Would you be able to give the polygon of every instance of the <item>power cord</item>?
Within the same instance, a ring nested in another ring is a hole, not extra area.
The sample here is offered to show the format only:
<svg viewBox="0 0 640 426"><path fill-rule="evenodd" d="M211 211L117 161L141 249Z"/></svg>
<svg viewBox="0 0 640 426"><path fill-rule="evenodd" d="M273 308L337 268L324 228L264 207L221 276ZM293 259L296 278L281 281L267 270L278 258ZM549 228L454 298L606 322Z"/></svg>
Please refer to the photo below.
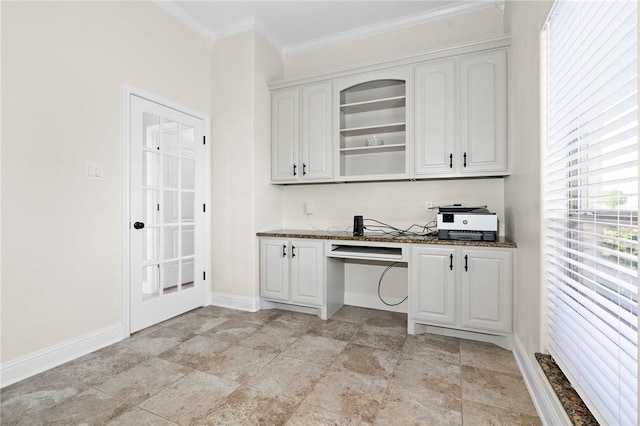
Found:
<svg viewBox="0 0 640 426"><path fill-rule="evenodd" d="M375 219L368 219L364 219L366 229L377 234L382 236L401 237L422 237L434 235L436 232L436 221L432 220L424 225L414 224L405 229L398 228ZM412 229L418 227L420 231L413 231Z"/></svg>
<svg viewBox="0 0 640 426"><path fill-rule="evenodd" d="M400 262L393 262L384 270L380 277L378 284L378 294L379 298L385 305L390 306L397 306L407 300L408 296L403 299L403 300L397 303L393 304L389 303L382 298L381 293L381 286L382 280L385 275L389 269Z"/></svg>

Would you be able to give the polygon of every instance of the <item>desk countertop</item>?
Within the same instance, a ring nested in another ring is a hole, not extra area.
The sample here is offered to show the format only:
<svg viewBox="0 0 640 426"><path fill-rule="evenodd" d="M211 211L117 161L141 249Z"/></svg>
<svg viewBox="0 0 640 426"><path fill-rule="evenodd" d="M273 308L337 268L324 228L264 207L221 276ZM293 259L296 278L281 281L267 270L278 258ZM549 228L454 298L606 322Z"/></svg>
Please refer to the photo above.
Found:
<svg viewBox="0 0 640 426"><path fill-rule="evenodd" d="M415 236L396 236L398 237L371 234L363 236L353 236L352 232L342 231L306 230L284 229L275 230L260 232L256 234L259 237L292 238L301 239L347 240L356 241L387 242L419 244L480 247L507 248L517 248L516 243L504 237L498 237L495 242L481 241L445 240L441 240L436 236L417 237Z"/></svg>

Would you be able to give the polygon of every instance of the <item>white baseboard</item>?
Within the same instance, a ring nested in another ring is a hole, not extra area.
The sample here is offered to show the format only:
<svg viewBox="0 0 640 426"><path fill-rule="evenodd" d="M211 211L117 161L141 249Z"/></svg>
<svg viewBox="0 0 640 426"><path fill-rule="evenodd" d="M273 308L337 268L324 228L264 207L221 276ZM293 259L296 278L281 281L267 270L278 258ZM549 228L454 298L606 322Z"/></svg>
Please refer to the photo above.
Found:
<svg viewBox="0 0 640 426"><path fill-rule="evenodd" d="M40 350L4 363L0 367L0 388L2 388L60 365L89 353L103 348L126 338L129 334L122 324L116 324Z"/></svg>
<svg viewBox="0 0 640 426"><path fill-rule="evenodd" d="M513 338L511 334L501 335L495 335L471 331L422 324L410 319L408 321L408 334L417 334L428 333L470 340L492 343L512 352L513 346Z"/></svg>
<svg viewBox="0 0 640 426"><path fill-rule="evenodd" d="M407 313L407 301L403 302L396 306L390 306L386 305L376 296L365 295L357 293L345 292L344 297L344 304L347 305L381 310L397 312L403 313ZM386 301L393 304L395 304L402 301L402 299L392 298Z"/></svg>
<svg viewBox="0 0 640 426"><path fill-rule="evenodd" d="M514 348L513 353L535 407L541 420L544 425L556 426L561 425L571 425L572 423L566 413L538 363L528 356L522 344L517 335L514 335Z"/></svg>
<svg viewBox="0 0 640 426"><path fill-rule="evenodd" d="M260 310L260 300L257 298L253 298L228 294L213 292L211 292L210 299L210 304L216 306L252 312L256 312Z"/></svg>

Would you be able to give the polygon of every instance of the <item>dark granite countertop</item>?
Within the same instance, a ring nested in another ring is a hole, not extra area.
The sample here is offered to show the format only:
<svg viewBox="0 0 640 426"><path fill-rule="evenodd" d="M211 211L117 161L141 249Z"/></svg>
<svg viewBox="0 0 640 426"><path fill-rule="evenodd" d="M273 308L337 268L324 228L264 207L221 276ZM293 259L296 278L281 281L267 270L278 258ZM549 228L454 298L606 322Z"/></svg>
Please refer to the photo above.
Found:
<svg viewBox="0 0 640 426"><path fill-rule="evenodd" d="M547 354L535 353L536 358L569 418L574 426L598 426L599 424L588 408L552 357Z"/></svg>
<svg viewBox="0 0 640 426"><path fill-rule="evenodd" d="M348 240L355 241L386 242L440 245L449 245L479 247L508 248L517 248L516 243L504 237L498 237L496 242L478 241L441 240L434 236L419 237L413 236L400 236L396 237L376 235L354 236L351 232L341 231L307 230L287 229L274 230L261 232L255 234L259 237L293 238L302 239Z"/></svg>

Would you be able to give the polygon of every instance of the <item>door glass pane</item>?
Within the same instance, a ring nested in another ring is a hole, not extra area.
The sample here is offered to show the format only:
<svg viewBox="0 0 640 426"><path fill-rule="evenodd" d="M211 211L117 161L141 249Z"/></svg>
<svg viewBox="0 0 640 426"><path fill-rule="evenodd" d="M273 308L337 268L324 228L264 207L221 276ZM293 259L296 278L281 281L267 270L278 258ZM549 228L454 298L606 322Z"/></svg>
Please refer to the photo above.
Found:
<svg viewBox="0 0 640 426"><path fill-rule="evenodd" d="M164 228L163 235L163 260L178 258L179 254L179 250L178 243L179 245L178 234L179 228L176 226Z"/></svg>
<svg viewBox="0 0 640 426"><path fill-rule="evenodd" d="M178 188L179 176L179 158L175 156L163 155L163 184L165 188Z"/></svg>
<svg viewBox="0 0 640 426"><path fill-rule="evenodd" d="M143 301L151 299L157 297L159 290L158 269L158 265L154 265L150 266L146 266L142 268L142 297Z"/></svg>
<svg viewBox="0 0 640 426"><path fill-rule="evenodd" d="M183 226L182 233L182 247L181 249L183 257L188 256L192 256L194 253L194 249L195 245L194 240L194 226L192 225L190 226Z"/></svg>
<svg viewBox="0 0 640 426"><path fill-rule="evenodd" d="M164 294L169 293L175 292L177 289L179 278L178 279L179 271L179 261L172 261L174 262L169 262L162 265L162 288Z"/></svg>
<svg viewBox="0 0 640 426"><path fill-rule="evenodd" d="M177 223L179 219L178 192L176 191L164 191L163 196L162 210L164 223Z"/></svg>
<svg viewBox="0 0 640 426"><path fill-rule="evenodd" d="M182 171L182 176L181 189L195 189L195 160L188 159L182 158L182 166L181 173Z"/></svg>
<svg viewBox="0 0 640 426"><path fill-rule="evenodd" d="M188 260L183 260L182 263L182 280L181 278L182 284L181 289L193 288L194 284L194 262L193 258Z"/></svg>
<svg viewBox="0 0 640 426"><path fill-rule="evenodd" d="M158 198L159 194L158 191L145 189L143 192L143 203L142 207L143 221L147 226L153 225L158 223L158 206L159 202Z"/></svg>
<svg viewBox="0 0 640 426"><path fill-rule="evenodd" d="M145 148L156 149L158 148L159 144L160 117L156 115L147 112L143 112L143 145Z"/></svg>
<svg viewBox="0 0 640 426"><path fill-rule="evenodd" d="M195 133L194 128L189 126L183 125L181 127L181 151L182 155L193 156L195 155Z"/></svg>
<svg viewBox="0 0 640 426"><path fill-rule="evenodd" d="M159 154L152 152L143 152L143 186L154 187L158 186L159 178L158 180L159 172Z"/></svg>
<svg viewBox="0 0 640 426"><path fill-rule="evenodd" d="M178 123L170 120L164 119L162 124L163 128L163 141L162 150L165 152L178 153L179 149L178 127Z"/></svg>
<svg viewBox="0 0 640 426"><path fill-rule="evenodd" d="M194 221L194 211L195 193L191 192L182 192L182 221Z"/></svg>
<svg viewBox="0 0 640 426"><path fill-rule="evenodd" d="M143 261L146 262L151 261L158 260L158 251L157 249L159 245L158 237L159 237L159 228L146 228L142 230L143 234L142 241L143 246L142 250L143 254Z"/></svg>

